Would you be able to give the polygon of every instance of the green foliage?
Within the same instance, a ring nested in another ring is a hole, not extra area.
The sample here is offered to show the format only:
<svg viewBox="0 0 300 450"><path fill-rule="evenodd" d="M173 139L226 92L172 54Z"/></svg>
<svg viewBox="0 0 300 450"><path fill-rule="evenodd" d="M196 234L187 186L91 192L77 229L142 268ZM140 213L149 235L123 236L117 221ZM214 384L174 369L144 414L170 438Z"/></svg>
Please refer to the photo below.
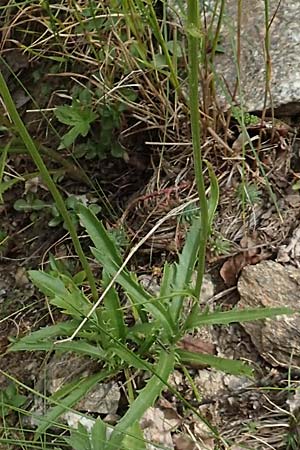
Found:
<svg viewBox="0 0 300 450"><path fill-rule="evenodd" d="M0 157L0 204L4 204L2 195L3 191L3 179L4 171L7 160L7 155L10 144L8 144L1 150ZM2 190L1 188L2 185Z"/></svg>
<svg viewBox="0 0 300 450"><path fill-rule="evenodd" d="M11 383L6 389L2 390L0 390L0 416L4 417L8 415L11 411L17 410L22 406L23 406L27 399L27 397L23 395L19 394L18 390L15 384Z"/></svg>
<svg viewBox="0 0 300 450"><path fill-rule="evenodd" d="M216 232L213 232L213 233L209 240L209 248L212 254L217 255L215 256L229 255L231 251L232 247L231 242L226 239L220 234Z"/></svg>
<svg viewBox="0 0 300 450"><path fill-rule="evenodd" d="M35 193L29 192L24 198L16 200L14 204L14 209L19 212L30 213L30 220L33 221L38 217L40 211L45 210L49 211L52 217L48 222L49 227L56 227L62 224L63 228L67 230L67 225L63 217L55 203L52 202L48 203L36 197ZM65 201L65 203L69 217L69 218L77 229L79 224L77 210L78 212L78 206L83 203L87 205L93 213L97 214L101 211L101 207L97 204L90 201L87 196L81 196L69 195Z"/></svg>
<svg viewBox="0 0 300 450"><path fill-rule="evenodd" d="M70 217L74 225L74 226L78 227L78 216L77 212L78 210L78 206L83 203L88 204L89 202L86 196L82 197L73 195L70 195L65 202ZM62 223L64 228L67 229L66 224L62 216L54 203L51 208L51 213L53 217L47 224L51 227L55 227ZM101 208L98 204L94 203L90 203L88 206L91 210L93 212L96 214L100 213Z"/></svg>
<svg viewBox="0 0 300 450"><path fill-rule="evenodd" d="M121 126L121 120L123 112L127 109L126 102L135 100L136 96L135 92L129 89L124 89L120 90L120 95L125 101L115 101L105 102L105 96L99 89L93 94L87 88L74 90L72 104L60 106L56 108L55 113L56 118L62 123L70 127L69 131L63 135L59 149L74 146L74 154L77 158L84 157L87 159L92 159L96 158L102 159L110 155L117 158L124 157L125 151L118 141L117 136ZM91 133L91 126L95 123L100 131ZM81 142L77 142L80 136L87 139Z"/></svg>
<svg viewBox="0 0 300 450"><path fill-rule="evenodd" d="M106 441L106 425L101 419L97 419L90 432L81 424L79 423L77 430L72 430L70 437L63 438L66 442L72 449L77 450L103 450L104 445Z"/></svg>
<svg viewBox="0 0 300 450"><path fill-rule="evenodd" d="M25 198L16 200L14 204L14 209L17 211L26 213L34 211L40 211L51 206L42 200L38 199L33 193L28 193ZM34 216L32 216L33 220Z"/></svg>
<svg viewBox="0 0 300 450"><path fill-rule="evenodd" d="M242 204L247 204L251 206L256 205L254 204L259 204L261 200L261 191L260 191L255 183L245 183L245 182L238 185L236 193L239 200Z"/></svg>
<svg viewBox="0 0 300 450"><path fill-rule="evenodd" d="M68 351L85 355L100 363L102 372L68 383L48 399L51 407L41 419L36 435L36 439L67 410L75 405L95 384L132 368L139 370L148 381L141 391L137 392L128 409L109 435L105 424L99 419L90 432L81 425L64 441L75 450L145 449L138 423L147 408L152 405L168 382L168 378L176 364L196 363L206 364L229 373L251 376L251 368L243 363L181 350L178 343L187 332L203 326L261 319L292 312L285 308L276 309L219 311L210 313L198 310L199 296L204 269L206 240L211 235L213 218L218 204L219 193L218 182L210 164L207 163L210 181L210 199L206 197L202 166L198 89L199 65L197 55L199 48L205 48L203 33L192 11L199 8L198 1L189 1L189 22L186 28L190 43L190 87L195 169L200 205L200 219L191 211L185 211L181 219L191 225L183 250L175 264L165 264L159 295L154 297L139 283L136 274L125 267L120 246L128 245L121 229L109 233L95 215L100 211L98 205L82 206L75 196L71 196L64 202L52 186L57 205L49 205L31 195L16 202L15 207L19 211L36 212L49 207L54 217L49 224L55 226L63 222L71 232L76 248L85 269L73 275L69 267L50 257L50 272L30 271L30 278L49 300L50 304L69 317L64 322L41 329L14 342L9 351L29 350ZM93 93L88 89L79 89L73 93L72 104L56 107L55 117L69 129L62 137L60 148L73 147L74 156L90 158L123 157L124 151L115 135L122 126L122 115L128 104L135 100L135 94L119 89L118 100L108 98L106 91ZM176 61L186 53L180 42L174 40L166 41L162 33L161 23L157 20L152 2L111 2L125 13L112 18L100 17L97 5L91 0L88 7L77 12L79 19L74 31L87 37L115 29L112 25L124 19L129 31L118 36L123 44L131 37L131 53L136 55L137 67L156 69L163 66L173 87L180 88L176 74ZM94 279L91 275L88 282L92 290L94 302L86 295L86 279L89 273L75 231L80 221L95 246L91 250L101 268L100 286L103 293L98 301ZM148 56L152 56L143 41L145 24L144 19L148 21L160 52L154 56L154 61L148 62ZM113 43L104 42L99 51L95 46L98 55L110 68L118 55ZM44 169L32 142L27 135L27 145L51 188L49 173ZM236 109L232 116L248 125L254 124L254 117ZM50 13L50 24L55 37L59 28L59 20ZM196 290L191 288L191 277L196 267L198 271ZM135 14L127 14L130 7L133 13L141 12L144 20L134 21ZM0 178L1 182L6 157L4 153L0 165ZM188 313L184 305L192 299L194 306ZM214 39L214 52L218 50L218 39ZM109 89L116 86L109 84L106 73L105 83ZM124 65L124 73L118 74L121 78L130 68ZM61 62L65 56L51 56ZM254 193L248 192L248 198L255 199Z"/></svg>
<svg viewBox="0 0 300 450"><path fill-rule="evenodd" d="M296 191L300 190L300 180L298 180L292 185L292 189Z"/></svg>
<svg viewBox="0 0 300 450"><path fill-rule="evenodd" d="M62 123L71 127L67 133L62 137L60 147L58 148L62 149L70 146L74 143L78 136L86 137L90 130L90 126L97 118L97 114L92 110L90 102L91 98L90 92L86 89L79 92L78 98L74 98L71 105L63 105L56 108L55 113L56 118Z"/></svg>
<svg viewBox="0 0 300 450"><path fill-rule="evenodd" d="M168 385L168 378L176 363L204 363L229 373L251 376L251 368L242 362L223 359L208 355L184 351L177 347L178 342L188 331L203 326L253 320L291 312L288 308L251 310L238 310L208 313L195 310L187 315L184 306L185 300L194 294L189 287L197 259L199 244L199 219L194 219L186 239L185 245L177 263L165 264L159 297L152 297L139 283L135 274L124 267L121 253L116 243L105 229L103 225L87 207L80 205L79 210L79 218L93 242L92 252L102 267L102 288L105 294L103 300L93 305L80 287L80 275L77 281L65 271L61 274L52 258L50 272L30 271L29 275L34 284L48 297L50 304L64 312L70 319L57 325L49 326L24 337L12 344L9 351L31 350L45 350L72 351L102 362L103 369L100 373L82 380L75 381L65 386L48 400L57 405L49 409L38 428L37 437L67 409L71 407L101 379L103 380L127 368L134 368L151 374L149 381L139 393L127 411L114 428L104 448L110 450L120 446L125 434L130 432L131 439L140 439L139 431L133 425L138 423L147 408L153 404L165 385ZM70 439L78 438L78 448L92 449L91 434L79 429L80 437L74 432ZM125 307L119 296L120 288L126 298ZM129 314L134 322L129 325L126 318ZM104 436L102 425L98 425L100 430ZM116 277L115 283L111 284L112 277ZM132 342L136 348L133 352Z"/></svg>
<svg viewBox="0 0 300 450"><path fill-rule="evenodd" d="M239 107L232 107L231 111L232 115L233 118L240 124L242 123L247 127L259 124L261 120L259 117L249 113L243 110Z"/></svg>

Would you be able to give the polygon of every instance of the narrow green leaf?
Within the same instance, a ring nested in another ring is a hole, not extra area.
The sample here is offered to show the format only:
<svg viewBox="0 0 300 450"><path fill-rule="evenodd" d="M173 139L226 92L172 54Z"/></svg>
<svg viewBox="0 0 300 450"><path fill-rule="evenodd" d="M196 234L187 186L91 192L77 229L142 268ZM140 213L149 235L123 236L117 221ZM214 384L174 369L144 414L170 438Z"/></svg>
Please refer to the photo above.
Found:
<svg viewBox="0 0 300 450"><path fill-rule="evenodd" d="M241 375L249 377L253 376L253 371L251 367L242 362L219 357L212 355L191 352L179 349L177 349L176 352L179 358L181 363L186 364L198 364L212 367L218 370L234 375Z"/></svg>
<svg viewBox="0 0 300 450"><path fill-rule="evenodd" d="M0 186L2 186L3 182L3 176L5 167L7 160L7 154L11 144L9 141L8 144L1 150L0 159ZM3 199L1 189L0 192L0 203L3 204Z"/></svg>
<svg viewBox="0 0 300 450"><path fill-rule="evenodd" d="M118 294L114 287L112 287L105 296L104 301L104 306L105 308L102 314L104 322L110 331L111 334L118 340L124 341L126 334L126 329L124 315L123 311ZM105 270L103 270L102 278L103 282L103 289L106 288L110 280Z"/></svg>
<svg viewBox="0 0 300 450"><path fill-rule="evenodd" d="M64 437L64 439L69 445L72 449L73 450L92 450L90 444L89 433L87 429L80 423L79 423L77 429L72 429L70 437Z"/></svg>
<svg viewBox="0 0 300 450"><path fill-rule="evenodd" d="M170 292L170 286L173 279L174 274L172 269L173 265L172 266L166 262L164 265L163 273L160 286L160 297L167 297Z"/></svg>
<svg viewBox="0 0 300 450"><path fill-rule="evenodd" d="M66 337L71 336L72 334L78 326L81 321L73 320L64 322L54 325L43 328L28 335L23 337L18 341L14 343L9 347L8 352L11 352L25 350L30 350L35 349L30 346L39 345L44 345L44 342L48 342L48 344L51 344L51 338ZM43 350L47 350L45 347Z"/></svg>
<svg viewBox="0 0 300 450"><path fill-rule="evenodd" d="M43 416L41 416L40 420L41 422L36 431L34 440L36 441L62 414L71 408L78 402L98 383L102 381L106 378L112 374L108 371L101 371L101 372L80 380L79 380L77 385L73 386L73 390L64 398L59 401L61 402L54 401L56 404L56 406L52 408ZM48 400L53 403L52 396ZM56 392L56 397L58 394Z"/></svg>
<svg viewBox="0 0 300 450"><path fill-rule="evenodd" d="M146 444L140 424L136 421L128 430L128 431L123 440L123 446L124 450L148 450L146 449L150 447L146 445Z"/></svg>
<svg viewBox="0 0 300 450"><path fill-rule="evenodd" d="M107 427L106 425L100 417L98 417L91 431L91 442L92 450L103 450L105 444L107 440L106 437L106 431Z"/></svg>
<svg viewBox="0 0 300 450"><path fill-rule="evenodd" d="M34 270L30 270L28 273L29 277L36 287L47 296L54 297L54 296L63 297L67 292L64 284L59 277L55 277L45 272L41 271Z"/></svg>
<svg viewBox="0 0 300 450"><path fill-rule="evenodd" d="M151 367L151 364L142 360L141 358L136 355L131 351L125 347L126 348L119 346L111 346L110 350L118 356L121 360L126 362L129 366L135 367L137 369L145 370L145 367Z"/></svg>
<svg viewBox="0 0 300 450"><path fill-rule="evenodd" d="M199 236L201 232L201 223L199 218L195 218L187 235L184 247L179 257L179 261L171 266L171 268L167 270L172 273L168 275L169 280L172 275L172 280L169 285L169 289L167 289L166 282L163 278L164 295L169 294L175 291L184 291L190 283L197 259L199 248ZM182 309L185 296L177 296L179 297L172 298L170 302L170 312L175 323L177 323Z"/></svg>
<svg viewBox="0 0 300 450"><path fill-rule="evenodd" d="M90 237L95 246L98 250L102 250L104 254L110 257L119 267L122 263L122 259L120 253L117 248L114 242L106 231L101 221L99 221L93 212L88 208L80 204L78 207L80 220Z"/></svg>
<svg viewBox="0 0 300 450"><path fill-rule="evenodd" d="M71 277L61 274L58 276L54 276L41 271L29 271L29 277L38 288L46 295L50 297L50 303L59 307L66 314L70 315L74 318L81 319L86 316L92 307L92 304L76 284ZM97 321L96 313L94 313L91 319Z"/></svg>
<svg viewBox="0 0 300 450"><path fill-rule="evenodd" d="M106 358L106 354L100 346L93 345L88 342L84 340L79 340L54 344L54 342L50 340L46 340L33 342L26 342L25 339L21 339L21 340L13 345L9 350L12 351L47 351L47 352L55 350L68 352L69 351L79 354L89 356L97 360L102 360Z"/></svg>
<svg viewBox="0 0 300 450"><path fill-rule="evenodd" d="M210 197L208 201L208 213L209 229L209 233L211 233L212 229L213 220L215 215L216 210L218 206L219 200L219 184L211 163L206 160L205 161L206 165L208 169L210 180Z"/></svg>
<svg viewBox="0 0 300 450"><path fill-rule="evenodd" d="M55 349L61 351L66 351L64 352L70 351L74 353L82 354L88 356L97 360L102 360L106 359L106 354L103 350L99 345L92 345L87 341L80 339L81 340L76 340L68 342L57 343L55 346Z"/></svg>
<svg viewBox="0 0 300 450"><path fill-rule="evenodd" d="M79 135L80 134L80 130L78 128L74 127L72 127L68 132L63 135L61 139L61 143L59 147L59 150L66 148L67 148L73 144Z"/></svg>
<svg viewBox="0 0 300 450"><path fill-rule="evenodd" d="M195 314L186 321L185 328L187 330L192 330L192 329L206 325L212 325L229 324L235 322L247 322L255 320L270 318L275 316L282 315L290 315L294 313L292 309L283 307L281 308L268 308L246 309L245 310L239 309L235 309L230 311L209 313L199 313Z"/></svg>
<svg viewBox="0 0 300 450"><path fill-rule="evenodd" d="M139 421L147 409L154 404L155 401L160 394L165 385L164 381L167 382L170 374L174 368L175 359L174 357L174 353L168 353L162 349L156 368L155 373L151 378L146 385L140 392L138 396L131 405L129 409L114 428L108 443L105 447L105 450L114 450L120 448L125 435L133 424Z"/></svg>

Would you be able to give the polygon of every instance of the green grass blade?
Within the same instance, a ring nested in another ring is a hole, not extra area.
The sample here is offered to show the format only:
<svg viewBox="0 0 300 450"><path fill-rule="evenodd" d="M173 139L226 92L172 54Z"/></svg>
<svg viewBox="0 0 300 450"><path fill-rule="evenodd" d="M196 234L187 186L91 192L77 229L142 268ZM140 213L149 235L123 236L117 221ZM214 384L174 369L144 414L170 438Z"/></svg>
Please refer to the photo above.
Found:
<svg viewBox="0 0 300 450"><path fill-rule="evenodd" d="M200 46L202 38L199 14L199 0L187 0L187 23L186 28L188 43L189 101L189 107L191 122L193 153L195 176L200 205L201 219L201 226L199 232L199 243L198 260L197 275L195 287L195 296L199 299L201 291L202 283L205 270L205 261L207 240L209 233L209 227L208 204L206 196L205 186L203 172L202 149L201 144L201 124L199 108L199 62ZM196 302L192 310L198 307Z"/></svg>
<svg viewBox="0 0 300 450"><path fill-rule="evenodd" d="M63 199L52 178L32 139L18 113L9 91L6 83L1 71L0 72L0 94L4 102L10 117L14 123L29 153L37 167L43 180L47 186L50 192L53 197L57 207L65 222L73 243L75 250L86 273L94 300L97 300L98 296L95 280L87 260L83 251L74 225L68 212Z"/></svg>
<svg viewBox="0 0 300 450"><path fill-rule="evenodd" d="M167 64L170 71L170 80L172 84L175 89L179 89L180 84L179 83L174 65L171 57L169 51L166 41L163 36L160 29L159 25L153 5L151 0L147 0L147 5L149 9L149 13L148 20L155 37L159 43L162 49L164 55L166 59Z"/></svg>
<svg viewBox="0 0 300 450"><path fill-rule="evenodd" d="M215 174L212 166L209 162L205 160L208 169L210 180L210 197L208 201L208 215L209 229L209 233L211 233L212 229L213 220L215 215L216 210L218 206L219 200L219 186L217 178Z"/></svg>
<svg viewBox="0 0 300 450"><path fill-rule="evenodd" d="M3 176L5 167L7 160L7 156L8 150L10 146L10 142L1 150L0 161L0 186L2 186L3 180ZM0 203L3 204L3 199L1 189L0 190Z"/></svg>

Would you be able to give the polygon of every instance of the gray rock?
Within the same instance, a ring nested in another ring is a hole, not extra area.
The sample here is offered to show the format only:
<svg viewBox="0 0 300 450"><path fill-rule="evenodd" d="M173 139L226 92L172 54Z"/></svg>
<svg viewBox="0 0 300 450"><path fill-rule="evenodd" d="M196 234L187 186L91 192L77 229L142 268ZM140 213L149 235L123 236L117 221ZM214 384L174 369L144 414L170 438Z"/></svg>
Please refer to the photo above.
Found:
<svg viewBox="0 0 300 450"><path fill-rule="evenodd" d="M270 1L269 22L273 21L270 27L270 52L272 67L272 77L271 88L274 108L279 108L279 114L290 116L298 114L300 110L300 54L299 50L300 38L300 0L289 0L281 3L277 11L278 1ZM265 33L264 0L251 0L242 3L240 76L242 91L242 95L238 99L248 111L255 111L262 110L264 105L265 81L265 73L264 41ZM216 73L221 83L229 88L230 92L234 92L237 78L236 59L234 55L236 43L237 13L237 0L226 0L225 9L220 37L220 44L224 52L216 54ZM184 24L184 13L179 5L183 3L178 0L170 0L169 4L174 17L181 17ZM216 2L211 0L203 2L207 5L207 14L208 18ZM221 103L224 103L225 97L220 90ZM268 99L267 108L272 104ZM173 14L175 9L178 15Z"/></svg>
<svg viewBox="0 0 300 450"><path fill-rule="evenodd" d="M300 310L300 274L299 269L291 266L284 266L273 261L264 261L259 264L245 267L238 281L238 289L240 296L239 307L245 308L270 307L289 307L295 310ZM250 336L253 343L262 357L274 366L288 366L300 364L300 317L299 313L294 313L296 314L279 316L273 319L266 319L241 324L245 330Z"/></svg>
<svg viewBox="0 0 300 450"><path fill-rule="evenodd" d="M120 396L120 386L115 382L110 382L108 383L98 383L80 402L76 405L76 409L88 412L103 414L116 414L119 404Z"/></svg>
<svg viewBox="0 0 300 450"><path fill-rule="evenodd" d="M147 445L146 443L147 450L158 450L162 448L166 450L173 450L174 448L171 432L180 424L179 418L167 418L162 410L158 408L154 407L149 407L141 419L140 424L144 434L144 437L147 441Z"/></svg>

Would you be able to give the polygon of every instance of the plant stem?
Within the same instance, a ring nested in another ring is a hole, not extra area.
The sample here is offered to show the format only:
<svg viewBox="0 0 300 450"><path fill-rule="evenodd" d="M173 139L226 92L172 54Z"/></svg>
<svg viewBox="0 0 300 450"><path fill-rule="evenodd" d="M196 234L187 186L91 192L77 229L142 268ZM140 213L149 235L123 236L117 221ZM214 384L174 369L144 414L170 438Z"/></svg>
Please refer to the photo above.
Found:
<svg viewBox="0 0 300 450"><path fill-rule="evenodd" d="M63 198L60 193L51 177L49 172L34 143L18 113L7 86L1 71L0 72L0 95L1 95L9 115L20 135L29 153L37 167L43 180L47 186L56 204L57 208L62 216L66 224L74 245L75 250L81 262L83 268L86 273L94 300L97 300L98 296L95 280L83 251L75 228L66 208Z"/></svg>
<svg viewBox="0 0 300 450"><path fill-rule="evenodd" d="M203 169L201 145L201 126L199 108L199 52L201 35L200 32L199 9L198 0L188 0L187 5L187 24L189 55L189 103L191 124L194 164L195 176L198 194L200 203L201 225L199 237L199 243L198 262L197 275L195 289L195 295L199 300L203 277L205 269L205 256L209 225L208 222L208 210L203 173Z"/></svg>

